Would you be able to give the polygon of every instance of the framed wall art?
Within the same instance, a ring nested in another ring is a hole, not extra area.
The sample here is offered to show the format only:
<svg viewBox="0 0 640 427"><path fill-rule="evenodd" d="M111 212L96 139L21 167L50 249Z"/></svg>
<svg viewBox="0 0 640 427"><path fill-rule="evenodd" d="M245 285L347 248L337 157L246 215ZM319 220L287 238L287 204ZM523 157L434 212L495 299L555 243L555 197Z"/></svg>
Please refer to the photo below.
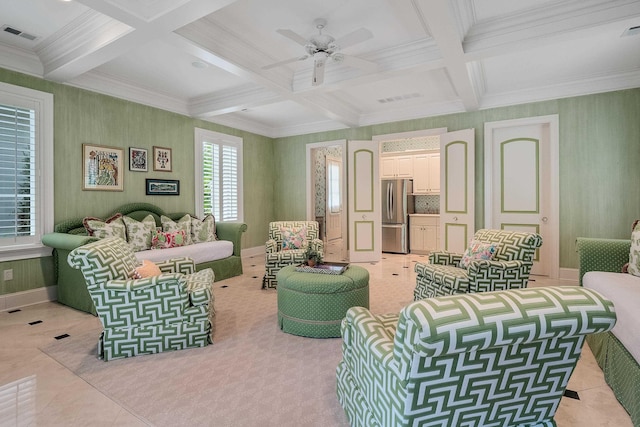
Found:
<svg viewBox="0 0 640 427"><path fill-rule="evenodd" d="M153 171L159 171L172 172L172 149L168 148L153 146L153 160L154 164Z"/></svg>
<svg viewBox="0 0 640 427"><path fill-rule="evenodd" d="M148 153L146 149L130 147L129 150L129 171L148 172Z"/></svg>
<svg viewBox="0 0 640 427"><path fill-rule="evenodd" d="M150 179L146 179L146 195L180 195L180 187L179 180Z"/></svg>
<svg viewBox="0 0 640 427"><path fill-rule="evenodd" d="M83 177L82 190L124 191L124 150L119 148L89 144L82 144L82 173Z"/></svg>

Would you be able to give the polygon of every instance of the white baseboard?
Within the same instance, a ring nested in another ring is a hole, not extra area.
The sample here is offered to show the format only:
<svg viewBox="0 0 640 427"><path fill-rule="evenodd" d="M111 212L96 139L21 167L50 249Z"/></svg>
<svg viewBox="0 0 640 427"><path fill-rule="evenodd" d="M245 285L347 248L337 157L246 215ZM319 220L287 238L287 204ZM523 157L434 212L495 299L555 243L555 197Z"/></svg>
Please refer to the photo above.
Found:
<svg viewBox="0 0 640 427"><path fill-rule="evenodd" d="M49 286L26 291L18 292L4 295L0 295L0 311L6 311L40 303L52 301L57 301L57 286Z"/></svg>
<svg viewBox="0 0 640 427"><path fill-rule="evenodd" d="M243 249L241 251L241 257L244 258L256 256L264 255L266 250L264 245L261 246Z"/></svg>
<svg viewBox="0 0 640 427"><path fill-rule="evenodd" d="M559 273L559 279L565 280L569 280L573 281L578 282L579 278L579 270L574 268L560 268Z"/></svg>

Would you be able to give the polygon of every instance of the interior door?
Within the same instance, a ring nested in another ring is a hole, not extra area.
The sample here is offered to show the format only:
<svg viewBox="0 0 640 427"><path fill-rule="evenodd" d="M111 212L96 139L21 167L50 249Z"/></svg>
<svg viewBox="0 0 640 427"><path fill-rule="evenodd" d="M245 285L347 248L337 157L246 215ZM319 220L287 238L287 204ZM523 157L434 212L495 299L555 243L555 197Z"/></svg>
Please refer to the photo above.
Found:
<svg viewBox="0 0 640 427"><path fill-rule="evenodd" d="M372 262L379 261L381 257L381 240L382 236L379 164L379 148L377 142L369 141L348 141L348 165L349 245L349 262Z"/></svg>
<svg viewBox="0 0 640 427"><path fill-rule="evenodd" d="M325 221L327 242L342 238L342 197L343 193L342 186L342 159L326 155L325 159L326 171L326 198Z"/></svg>
<svg viewBox="0 0 640 427"><path fill-rule="evenodd" d="M485 164L486 226L499 229L526 231L539 233L543 239L543 245L536 253L532 270L532 274L558 277L558 212L557 203L558 181L557 138L558 116L545 116L532 118L485 123Z"/></svg>
<svg viewBox="0 0 640 427"><path fill-rule="evenodd" d="M469 241L475 232L475 179L474 175L475 165L475 147L474 128L441 134L440 139L440 231L441 235L440 240L442 248L448 251L462 253L468 246Z"/></svg>

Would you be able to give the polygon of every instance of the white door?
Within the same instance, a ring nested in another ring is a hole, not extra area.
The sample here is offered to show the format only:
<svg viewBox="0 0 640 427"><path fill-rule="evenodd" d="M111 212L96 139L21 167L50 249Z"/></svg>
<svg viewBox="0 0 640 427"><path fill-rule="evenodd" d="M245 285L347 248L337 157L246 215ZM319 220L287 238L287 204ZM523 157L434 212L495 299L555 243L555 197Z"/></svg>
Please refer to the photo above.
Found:
<svg viewBox="0 0 640 427"><path fill-rule="evenodd" d="M325 159L326 173L326 198L325 221L326 233L327 241L337 240L342 238L342 210L343 202L342 175L342 159L326 155Z"/></svg>
<svg viewBox="0 0 640 427"><path fill-rule="evenodd" d="M543 239L543 246L536 252L532 274L547 275L554 278L558 276L558 204L557 200L558 188L558 116L546 116L497 122L485 123L485 217L486 227L501 229L526 231L539 233Z"/></svg>
<svg viewBox="0 0 640 427"><path fill-rule="evenodd" d="M474 128L442 134L440 138L440 189L441 193L440 210L440 240L442 249L452 252L462 253L468 246L469 241L475 232L475 184L474 170L475 164L475 151Z"/></svg>
<svg viewBox="0 0 640 427"><path fill-rule="evenodd" d="M379 148L377 142L369 141L348 141L348 164L349 244L349 261L356 262L380 261L381 255L381 240L382 234L380 198L379 157Z"/></svg>

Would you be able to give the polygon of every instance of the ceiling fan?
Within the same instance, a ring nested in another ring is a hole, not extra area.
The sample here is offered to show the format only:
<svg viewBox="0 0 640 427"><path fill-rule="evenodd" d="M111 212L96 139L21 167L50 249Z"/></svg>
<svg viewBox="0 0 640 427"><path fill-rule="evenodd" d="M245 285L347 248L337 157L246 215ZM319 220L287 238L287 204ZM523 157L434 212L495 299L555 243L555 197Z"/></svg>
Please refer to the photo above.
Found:
<svg viewBox="0 0 640 427"><path fill-rule="evenodd" d="M308 40L291 30L287 29L278 29L277 32L282 35L305 47L306 54L302 56L292 58L261 67L265 70L310 58L314 58L314 64L312 82L312 86L319 86L324 80L325 65L328 59L350 66L362 69L369 72L374 72L377 68L377 64L363 59L342 54L340 50L365 41L373 37L373 35L368 29L362 28L356 30L336 40L332 35L321 33L327 23L325 19L315 19L314 24L318 30L318 34L311 36Z"/></svg>

